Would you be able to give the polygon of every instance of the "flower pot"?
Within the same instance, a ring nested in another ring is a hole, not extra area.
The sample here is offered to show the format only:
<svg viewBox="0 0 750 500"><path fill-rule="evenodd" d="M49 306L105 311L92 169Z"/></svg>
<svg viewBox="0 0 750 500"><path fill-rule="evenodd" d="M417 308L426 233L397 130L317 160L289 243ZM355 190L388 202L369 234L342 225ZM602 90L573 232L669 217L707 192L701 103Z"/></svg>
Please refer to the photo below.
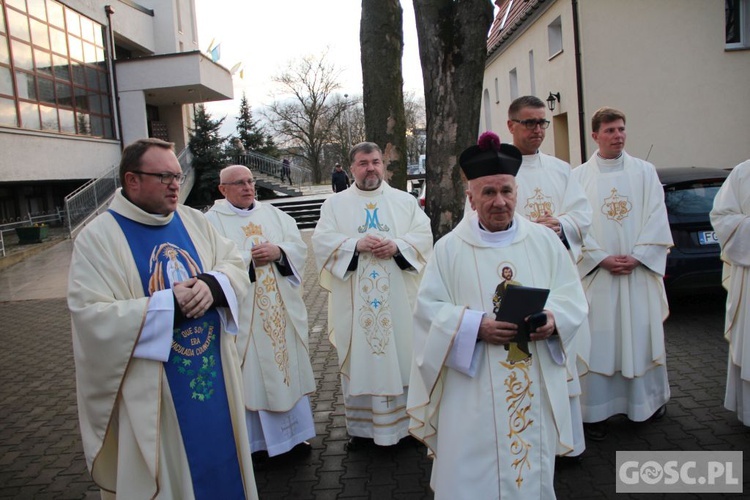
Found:
<svg viewBox="0 0 750 500"><path fill-rule="evenodd" d="M26 244L41 243L48 235L48 226L43 226L33 227L19 227L15 229L20 245Z"/></svg>

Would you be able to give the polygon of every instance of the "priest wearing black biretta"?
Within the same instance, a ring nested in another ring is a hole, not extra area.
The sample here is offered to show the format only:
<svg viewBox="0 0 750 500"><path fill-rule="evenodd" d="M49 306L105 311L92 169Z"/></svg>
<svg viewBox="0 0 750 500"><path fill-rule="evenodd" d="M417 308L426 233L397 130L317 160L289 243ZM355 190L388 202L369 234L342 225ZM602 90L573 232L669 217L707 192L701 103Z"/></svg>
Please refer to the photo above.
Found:
<svg viewBox="0 0 750 500"><path fill-rule="evenodd" d="M484 133L478 145L465 149L458 161L469 182L467 193L472 208L452 231L436 242L421 283L414 312L414 359L407 406L410 433L428 446L434 459L431 480L436 500L458 498L554 498L555 453L566 454L574 448L565 362L565 348L585 318L588 306L575 268L555 232L515 214L517 196L516 179L523 157L513 145L502 144L496 134ZM540 317L545 321L531 329L525 351L519 346L518 323L497 320L494 312L505 284L550 290Z"/></svg>
<svg viewBox="0 0 750 500"><path fill-rule="evenodd" d="M522 154L516 147L510 144L502 144L499 137L495 133L487 131L481 135L477 145L471 146L463 151L459 158L459 163L467 179L470 180L485 176L503 174L516 176L522 162Z"/></svg>

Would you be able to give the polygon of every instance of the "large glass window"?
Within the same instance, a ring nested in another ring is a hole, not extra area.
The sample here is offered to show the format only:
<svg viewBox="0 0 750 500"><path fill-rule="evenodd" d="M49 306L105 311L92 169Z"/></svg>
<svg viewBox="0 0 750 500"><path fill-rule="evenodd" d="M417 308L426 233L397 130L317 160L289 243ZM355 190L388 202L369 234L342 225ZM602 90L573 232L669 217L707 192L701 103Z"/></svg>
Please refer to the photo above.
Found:
<svg viewBox="0 0 750 500"><path fill-rule="evenodd" d="M108 74L105 53L103 26L54 0L6 0L0 4L0 125L62 133L113 138L113 133Z"/></svg>

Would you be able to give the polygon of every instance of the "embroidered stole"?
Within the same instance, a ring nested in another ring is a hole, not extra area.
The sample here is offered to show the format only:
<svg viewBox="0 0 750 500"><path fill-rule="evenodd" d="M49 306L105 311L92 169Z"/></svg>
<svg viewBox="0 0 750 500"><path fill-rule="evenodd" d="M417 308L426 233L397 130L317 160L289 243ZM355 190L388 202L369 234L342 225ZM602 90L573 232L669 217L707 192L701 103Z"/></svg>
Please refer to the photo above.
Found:
<svg viewBox="0 0 750 500"><path fill-rule="evenodd" d="M168 360L164 365L186 453L196 499L226 499L245 498L243 480L238 458L222 367L220 343L221 325L216 308L212 308L201 318L186 319L174 327L172 345ZM172 221L163 227L141 224L109 210L123 230L138 269L146 297L157 291L171 288L176 283L203 272L200 258L178 213L174 213Z"/></svg>

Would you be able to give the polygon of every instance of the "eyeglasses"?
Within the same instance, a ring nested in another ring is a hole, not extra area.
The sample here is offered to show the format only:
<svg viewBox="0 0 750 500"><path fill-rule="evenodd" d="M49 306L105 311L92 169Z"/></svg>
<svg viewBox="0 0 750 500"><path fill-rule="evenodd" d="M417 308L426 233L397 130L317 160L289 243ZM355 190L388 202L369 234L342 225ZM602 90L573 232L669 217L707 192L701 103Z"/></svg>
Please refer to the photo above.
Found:
<svg viewBox="0 0 750 500"><path fill-rule="evenodd" d="M187 176L181 173L180 174L168 173L154 173L139 171L132 171L132 173L151 176L155 177L159 177L161 183L167 185L171 184L173 180L177 180L178 184L180 185L184 184Z"/></svg>
<svg viewBox="0 0 750 500"><path fill-rule="evenodd" d="M511 119L511 121L518 123L522 125L529 130L534 130L538 125L542 129L546 129L550 126L550 121L543 119L538 120L530 119L523 120Z"/></svg>
<svg viewBox="0 0 750 500"><path fill-rule="evenodd" d="M254 179L251 179L247 180L240 180L231 182L223 183L221 184L224 185L236 186L241 187L246 185L248 186L252 186L256 184L256 180Z"/></svg>

